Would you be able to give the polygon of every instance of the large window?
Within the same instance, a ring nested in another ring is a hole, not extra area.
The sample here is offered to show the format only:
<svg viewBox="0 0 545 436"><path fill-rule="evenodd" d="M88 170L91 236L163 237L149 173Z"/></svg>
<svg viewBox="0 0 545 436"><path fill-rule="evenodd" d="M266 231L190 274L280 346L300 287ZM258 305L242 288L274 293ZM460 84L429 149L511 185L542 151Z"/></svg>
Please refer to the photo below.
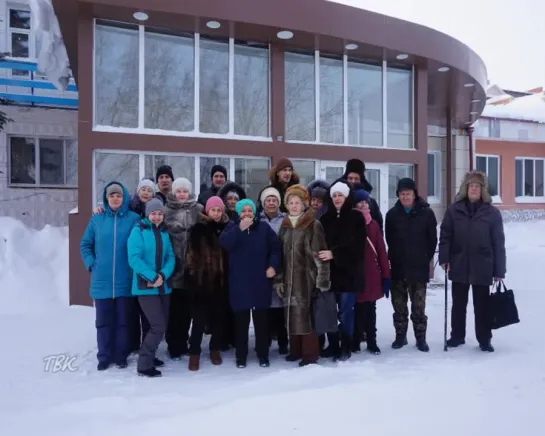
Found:
<svg viewBox="0 0 545 436"><path fill-rule="evenodd" d="M437 151L430 151L427 156L428 160L427 164L428 176L428 201L432 203L439 203L441 200L441 174L442 170L441 161L441 152Z"/></svg>
<svg viewBox="0 0 545 436"><path fill-rule="evenodd" d="M212 176L211 172L212 168L216 165L221 165L226 168L227 174L226 179L231 179L231 171L230 158L218 157L200 157L199 168L200 175L199 180L200 186L207 189L211 186L212 182ZM203 192L203 189L199 190Z"/></svg>
<svg viewBox="0 0 545 436"><path fill-rule="evenodd" d="M306 187L307 186L316 179L316 161L312 160L290 159L293 163L295 172L296 172L300 179L300 184Z"/></svg>
<svg viewBox="0 0 545 436"><path fill-rule="evenodd" d="M396 194L398 182L403 178L410 178L414 180L414 166L406 164L392 164L388 166L388 173L389 177L388 186L388 193L389 207L391 208L397 202L398 198L397 194Z"/></svg>
<svg viewBox="0 0 545 436"><path fill-rule="evenodd" d="M9 185L22 186L49 187L77 187L77 141L54 138L14 137L9 137Z"/></svg>
<svg viewBox="0 0 545 436"><path fill-rule="evenodd" d="M489 192L491 196L496 197L500 197L500 160L499 156L481 155L476 155L476 169L483 172L487 175Z"/></svg>
<svg viewBox="0 0 545 436"><path fill-rule="evenodd" d="M116 181L123 184L129 191L132 195L135 191L140 179L139 162L139 158L138 154L132 153L120 153L99 151L95 152L94 163L95 201L97 205L102 205L103 195L103 191L106 185L112 181Z"/></svg>
<svg viewBox="0 0 545 436"><path fill-rule="evenodd" d="M413 77L412 70L404 70L391 67L386 68L386 64L375 65L361 62L346 56L341 58L325 55L317 51L313 54L285 52L285 114L286 140L290 141L361 146L404 148L413 148ZM388 104L384 105L386 95Z"/></svg>
<svg viewBox="0 0 545 436"><path fill-rule="evenodd" d="M517 158L515 162L516 182L516 193L517 201L531 201L544 202L545 200L544 183L544 171L545 159L525 158Z"/></svg>
<svg viewBox="0 0 545 436"><path fill-rule="evenodd" d="M8 10L8 38L7 45L10 54L13 58L36 60L38 53L38 41L35 35L32 17L30 10L17 7L10 7ZM12 70L12 75L16 76L29 77L32 73L21 70ZM34 75L42 78L44 74L36 73Z"/></svg>
<svg viewBox="0 0 545 436"><path fill-rule="evenodd" d="M211 39L197 34L179 33L141 26L115 24L99 21L95 27L95 92L94 96L95 112L94 121L96 130L101 130L161 134L178 134L192 136L204 136L254 138L270 138L269 117L269 49L264 45L248 44L230 39Z"/></svg>
<svg viewBox="0 0 545 436"><path fill-rule="evenodd" d="M270 183L269 178L270 160L263 158L254 159L234 158L235 178L235 182L241 186L245 190L247 197L257 202L257 197L262 188Z"/></svg>

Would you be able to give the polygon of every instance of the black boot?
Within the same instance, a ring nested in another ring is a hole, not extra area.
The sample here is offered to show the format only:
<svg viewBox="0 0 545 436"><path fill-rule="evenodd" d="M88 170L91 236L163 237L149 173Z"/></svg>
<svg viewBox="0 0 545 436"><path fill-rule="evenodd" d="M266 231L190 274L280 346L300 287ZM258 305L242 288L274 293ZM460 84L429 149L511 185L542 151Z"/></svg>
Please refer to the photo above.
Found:
<svg viewBox="0 0 545 436"><path fill-rule="evenodd" d="M353 343L352 338L350 335L343 334L341 338L341 350L340 355L335 358L335 361L345 361L351 358L352 341Z"/></svg>
<svg viewBox="0 0 545 436"><path fill-rule="evenodd" d="M452 348L457 347L461 345L465 344L465 340L452 337L451 338L447 340L447 346Z"/></svg>
<svg viewBox="0 0 545 436"><path fill-rule="evenodd" d="M495 350L490 342L486 342L488 343L483 343L479 345L481 351L486 352L494 352Z"/></svg>
<svg viewBox="0 0 545 436"><path fill-rule="evenodd" d="M397 333L396 338L392 344L392 348L397 349L399 349L408 344L406 334L398 334Z"/></svg>
<svg viewBox="0 0 545 436"><path fill-rule="evenodd" d="M157 377L161 377L162 373L158 370L154 368L150 368L152 369L144 370L138 370L137 372L139 376L143 376L153 378Z"/></svg>
<svg viewBox="0 0 545 436"><path fill-rule="evenodd" d="M426 338L420 338L419 340L418 338L416 345L419 351L424 352L429 352L429 347L425 339Z"/></svg>
<svg viewBox="0 0 545 436"><path fill-rule="evenodd" d="M371 341L368 340L367 343L367 351L372 354L376 355L380 355L381 353L381 351L377 344L375 340Z"/></svg>
<svg viewBox="0 0 545 436"><path fill-rule="evenodd" d="M333 358L335 359L339 357L341 353L340 347L339 340L340 335L336 332L337 333L328 333L328 340L329 344L327 348L323 350L320 354L321 357L326 358Z"/></svg>
<svg viewBox="0 0 545 436"><path fill-rule="evenodd" d="M289 351L288 345L286 344L283 344L279 345L279 354L282 355L287 355Z"/></svg>

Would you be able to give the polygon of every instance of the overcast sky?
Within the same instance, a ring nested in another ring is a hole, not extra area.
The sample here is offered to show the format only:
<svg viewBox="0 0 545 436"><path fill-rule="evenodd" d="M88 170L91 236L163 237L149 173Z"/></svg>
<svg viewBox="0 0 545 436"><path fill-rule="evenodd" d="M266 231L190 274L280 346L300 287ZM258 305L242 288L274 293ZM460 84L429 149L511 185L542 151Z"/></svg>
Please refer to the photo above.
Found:
<svg viewBox="0 0 545 436"><path fill-rule="evenodd" d="M471 47L485 62L490 82L497 84L506 89L525 90L540 86L545 86L545 0L330 0L385 14L434 28L456 38Z"/></svg>

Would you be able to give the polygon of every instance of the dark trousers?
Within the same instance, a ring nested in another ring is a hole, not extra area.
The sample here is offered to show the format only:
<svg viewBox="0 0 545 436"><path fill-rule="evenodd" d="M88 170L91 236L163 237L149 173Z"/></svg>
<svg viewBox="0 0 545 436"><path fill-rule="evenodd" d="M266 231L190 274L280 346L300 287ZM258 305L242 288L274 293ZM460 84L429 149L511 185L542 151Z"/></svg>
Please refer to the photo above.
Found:
<svg viewBox="0 0 545 436"><path fill-rule="evenodd" d="M285 315L284 308L269 308L269 344L273 343L272 342L272 333L275 332L277 336L278 347L284 346L288 346L288 335L286 326L285 321Z"/></svg>
<svg viewBox="0 0 545 436"><path fill-rule="evenodd" d="M168 321L171 296L169 293L168 295L147 295L138 297L139 302L150 324L150 329L144 338L142 345L140 349L137 367L139 371L152 369L154 366L154 361L158 347L165 334L166 328Z"/></svg>
<svg viewBox="0 0 545 436"><path fill-rule="evenodd" d="M130 304L129 319L129 329L130 347L130 351L137 352L140 348L142 342L150 327L148 322L137 298L135 296Z"/></svg>
<svg viewBox="0 0 545 436"><path fill-rule="evenodd" d="M246 359L248 354L250 316L252 318L254 327L256 349L257 355L259 359L268 359L269 355L269 322L268 320L269 308L263 309L244 310L234 312L235 322L236 359Z"/></svg>
<svg viewBox="0 0 545 436"><path fill-rule="evenodd" d="M395 330L398 336L407 336L409 315L408 304L409 296L411 301L411 311L410 318L412 322L416 340L425 340L427 328L427 316L425 315L426 299L426 292L427 288L426 283L414 282L408 282L404 280L393 280L391 288L391 300L394 311L393 318Z"/></svg>
<svg viewBox="0 0 545 436"><path fill-rule="evenodd" d="M354 334L355 342L358 345L362 340L363 335L365 332L367 339L366 339L368 346L376 345L376 331L377 333L376 324L376 302L372 301L367 301L369 302L356 303L356 325Z"/></svg>
<svg viewBox="0 0 545 436"><path fill-rule="evenodd" d="M200 355L203 336L205 329L212 335L209 343L209 351L220 351L222 347L222 342L224 321L223 306L204 303L194 303L192 306L192 323L191 334L189 340L189 355Z"/></svg>
<svg viewBox="0 0 545 436"><path fill-rule="evenodd" d="M290 354L295 357L299 358L305 363L317 363L319 356L319 342L318 337L314 334L308 334L306 335L290 335Z"/></svg>
<svg viewBox="0 0 545 436"><path fill-rule="evenodd" d="M96 318L95 322L97 333L97 341L98 349L97 358L100 363L125 363L129 353L128 313L130 304L133 297L117 297L119 298L95 299Z"/></svg>
<svg viewBox="0 0 545 436"><path fill-rule="evenodd" d="M191 301L189 291L181 289L174 289L171 295L168 324L165 338L167 345L168 352L171 358L176 358L188 353L188 346L189 332L191 324Z"/></svg>
<svg viewBox="0 0 545 436"><path fill-rule="evenodd" d="M222 349L228 349L232 346L233 347L237 346L235 341L236 333L235 317L229 302L228 300L224 303L223 310L223 326Z"/></svg>
<svg viewBox="0 0 545 436"><path fill-rule="evenodd" d="M477 341L481 344L487 344L493 336L489 325L488 318L490 296L489 291L489 287L472 285L472 292L475 322L475 332ZM452 297L453 301L451 315L451 336L456 339L465 340L466 332L466 319L469 290L470 285L454 282L452 284Z"/></svg>
<svg viewBox="0 0 545 436"><path fill-rule="evenodd" d="M354 332L354 325L355 315L354 311L356 302L356 296L357 296L355 292L343 292L339 294L338 304L339 318L340 324L339 329L343 337L352 339Z"/></svg>

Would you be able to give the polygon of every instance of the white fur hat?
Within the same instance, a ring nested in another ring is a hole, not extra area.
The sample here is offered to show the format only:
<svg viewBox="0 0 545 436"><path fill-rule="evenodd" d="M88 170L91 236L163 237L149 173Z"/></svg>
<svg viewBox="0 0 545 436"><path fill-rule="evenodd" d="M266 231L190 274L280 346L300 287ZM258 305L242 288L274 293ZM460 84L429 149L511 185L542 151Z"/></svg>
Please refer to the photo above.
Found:
<svg viewBox="0 0 545 436"><path fill-rule="evenodd" d="M149 179L142 179L138 184L136 191L137 195L142 187L149 187L155 195L156 189L156 187L155 182Z"/></svg>
<svg viewBox="0 0 545 436"><path fill-rule="evenodd" d="M260 196L260 200L262 204L264 204L267 197L271 196L275 197L278 201L278 203L281 203L281 199L279 191L276 188L272 187L266 187L262 192Z"/></svg>
<svg viewBox="0 0 545 436"><path fill-rule="evenodd" d="M330 196L333 198L334 193L338 192L342 194L343 196L348 197L350 192L350 189L347 184L346 184L342 182L336 182L330 189Z"/></svg>
<svg viewBox="0 0 545 436"><path fill-rule="evenodd" d="M172 184L172 192L175 194L178 189L182 188L188 190L191 195L193 192L192 188L192 184L188 179L184 178L176 178Z"/></svg>

